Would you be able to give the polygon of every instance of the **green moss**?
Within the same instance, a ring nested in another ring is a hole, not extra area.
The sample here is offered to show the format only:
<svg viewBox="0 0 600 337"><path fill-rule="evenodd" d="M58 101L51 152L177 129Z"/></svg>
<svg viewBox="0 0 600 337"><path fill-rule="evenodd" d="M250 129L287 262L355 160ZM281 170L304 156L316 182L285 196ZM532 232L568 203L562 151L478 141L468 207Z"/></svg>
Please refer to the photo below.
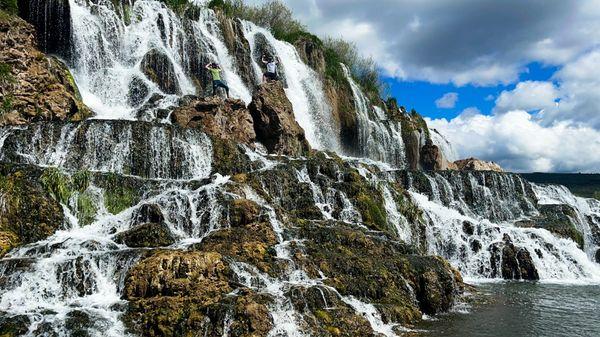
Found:
<svg viewBox="0 0 600 337"><path fill-rule="evenodd" d="M13 101L14 97L11 95L7 95L3 98L2 103L0 106L0 114L8 113L12 111L13 107Z"/></svg>
<svg viewBox="0 0 600 337"><path fill-rule="evenodd" d="M0 8L1 10L6 12L6 13L15 15L18 14L18 5L17 0L0 0Z"/></svg>
<svg viewBox="0 0 600 337"><path fill-rule="evenodd" d="M72 190L70 178L66 175L61 172L56 168L50 168L43 173L41 177L41 183L45 190L57 201L67 206L68 201L72 194Z"/></svg>
<svg viewBox="0 0 600 337"><path fill-rule="evenodd" d="M121 183L116 174L109 174L107 177L107 185L104 191L104 203L107 210L113 214L117 214L134 205L140 200L132 188Z"/></svg>
<svg viewBox="0 0 600 337"><path fill-rule="evenodd" d="M357 207L360 211L363 218L363 222L368 226L381 231L386 231L388 228L387 224L386 215L382 204L376 201L372 195L363 194L359 194L356 198Z"/></svg>
<svg viewBox="0 0 600 337"><path fill-rule="evenodd" d="M321 321L327 323L327 324L331 324L333 320L332 319L328 312L324 311L326 310L319 309L314 312L315 317Z"/></svg>
<svg viewBox="0 0 600 337"><path fill-rule="evenodd" d="M96 216L98 210L95 204L95 201L92 196L87 193L82 193L78 195L77 202L77 217L81 226L85 226L91 224L95 220Z"/></svg>
<svg viewBox="0 0 600 337"><path fill-rule="evenodd" d="M74 189L80 192L84 192L88 187L90 184L91 177L91 173L88 171L81 171L77 172L71 177L72 183Z"/></svg>

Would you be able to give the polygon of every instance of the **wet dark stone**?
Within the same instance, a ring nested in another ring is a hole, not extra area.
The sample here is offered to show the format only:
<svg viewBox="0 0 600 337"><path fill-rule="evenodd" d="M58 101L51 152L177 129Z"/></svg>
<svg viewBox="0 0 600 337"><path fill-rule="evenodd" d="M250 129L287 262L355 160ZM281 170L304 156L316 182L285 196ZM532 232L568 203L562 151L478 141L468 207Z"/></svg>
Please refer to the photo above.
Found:
<svg viewBox="0 0 600 337"><path fill-rule="evenodd" d="M59 55L64 59L69 60L71 55L71 48L70 44L71 38L71 21L69 0L19 0L19 14L36 28L38 44L39 48L46 53Z"/></svg>
<svg viewBox="0 0 600 337"><path fill-rule="evenodd" d="M128 101L131 106L138 106L142 104L149 93L149 89L143 80L138 77L134 77L130 83L129 86Z"/></svg>
<svg viewBox="0 0 600 337"><path fill-rule="evenodd" d="M175 73L175 69L168 56L155 49L153 49L147 53L142 60L141 67L142 72L152 81L157 84L162 91L167 94L181 94L181 91L178 80Z"/></svg>
<svg viewBox="0 0 600 337"><path fill-rule="evenodd" d="M12 316L0 311L0 336L5 336L9 337L14 336L21 336L27 333L30 322L29 318L25 315Z"/></svg>
<svg viewBox="0 0 600 337"><path fill-rule="evenodd" d="M172 233L166 224L162 223L147 223L136 226L124 232L117 234L115 238L115 242L125 244L130 247L139 248L145 247L148 248L169 246L176 242Z"/></svg>
<svg viewBox="0 0 600 337"><path fill-rule="evenodd" d="M93 321L89 314L83 311L77 310L68 313L65 321L65 325L68 331L70 336L79 337L86 337L91 336L88 330L88 327L93 326Z"/></svg>
<svg viewBox="0 0 600 337"><path fill-rule="evenodd" d="M135 225L139 225L147 223L164 223L164 217L162 212L159 206L155 204L143 204L139 209L133 218L135 219L134 222Z"/></svg>
<svg viewBox="0 0 600 337"><path fill-rule="evenodd" d="M595 259L597 263L600 263L600 249L597 249L595 255Z"/></svg>
<svg viewBox="0 0 600 337"><path fill-rule="evenodd" d="M472 235L474 234L475 226L474 224L468 221L464 221L463 224L463 232L468 235Z"/></svg>
<svg viewBox="0 0 600 337"><path fill-rule="evenodd" d="M473 240L470 244L470 246L471 250L475 253L479 252L482 248L482 244L477 240Z"/></svg>

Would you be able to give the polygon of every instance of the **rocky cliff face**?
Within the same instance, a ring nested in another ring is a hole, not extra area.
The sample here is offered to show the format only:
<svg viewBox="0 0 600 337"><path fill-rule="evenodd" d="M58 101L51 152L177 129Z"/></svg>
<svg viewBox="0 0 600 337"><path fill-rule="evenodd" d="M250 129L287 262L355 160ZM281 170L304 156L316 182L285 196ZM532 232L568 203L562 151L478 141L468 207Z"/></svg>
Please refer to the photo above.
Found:
<svg viewBox="0 0 600 337"><path fill-rule="evenodd" d="M32 121L51 120L78 121L90 116L91 112L82 102L76 85L68 69L61 61L54 57L48 57L37 49L36 32L33 27L21 19L3 14L0 19L0 125L17 125Z"/></svg>

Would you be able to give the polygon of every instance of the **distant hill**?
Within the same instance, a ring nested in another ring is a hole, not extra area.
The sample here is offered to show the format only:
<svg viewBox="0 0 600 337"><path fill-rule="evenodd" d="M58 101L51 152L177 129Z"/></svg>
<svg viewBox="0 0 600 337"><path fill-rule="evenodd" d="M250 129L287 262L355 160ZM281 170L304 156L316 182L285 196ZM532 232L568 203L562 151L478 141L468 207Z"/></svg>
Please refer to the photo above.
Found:
<svg viewBox="0 0 600 337"><path fill-rule="evenodd" d="M600 199L600 174L573 174L551 173L530 173L528 174L520 174L528 181L535 183L540 183L559 184L567 187L576 195L583 197Z"/></svg>

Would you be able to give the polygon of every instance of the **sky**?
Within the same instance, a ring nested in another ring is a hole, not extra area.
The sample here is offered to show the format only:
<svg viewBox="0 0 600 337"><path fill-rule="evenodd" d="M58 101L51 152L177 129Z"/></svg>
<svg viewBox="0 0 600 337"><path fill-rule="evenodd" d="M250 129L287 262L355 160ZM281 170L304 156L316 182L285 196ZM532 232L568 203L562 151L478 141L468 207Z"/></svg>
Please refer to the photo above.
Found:
<svg viewBox="0 0 600 337"><path fill-rule="evenodd" d="M381 76L389 85L391 95L397 97L400 104L415 109L427 118L428 123L448 138L462 158L473 157L497 162L507 170L521 172L600 172L600 0L310 0L283 0L310 31L322 37L340 37L355 43L362 55L373 57L381 69ZM267 0L250 0L249 3L261 3Z"/></svg>

